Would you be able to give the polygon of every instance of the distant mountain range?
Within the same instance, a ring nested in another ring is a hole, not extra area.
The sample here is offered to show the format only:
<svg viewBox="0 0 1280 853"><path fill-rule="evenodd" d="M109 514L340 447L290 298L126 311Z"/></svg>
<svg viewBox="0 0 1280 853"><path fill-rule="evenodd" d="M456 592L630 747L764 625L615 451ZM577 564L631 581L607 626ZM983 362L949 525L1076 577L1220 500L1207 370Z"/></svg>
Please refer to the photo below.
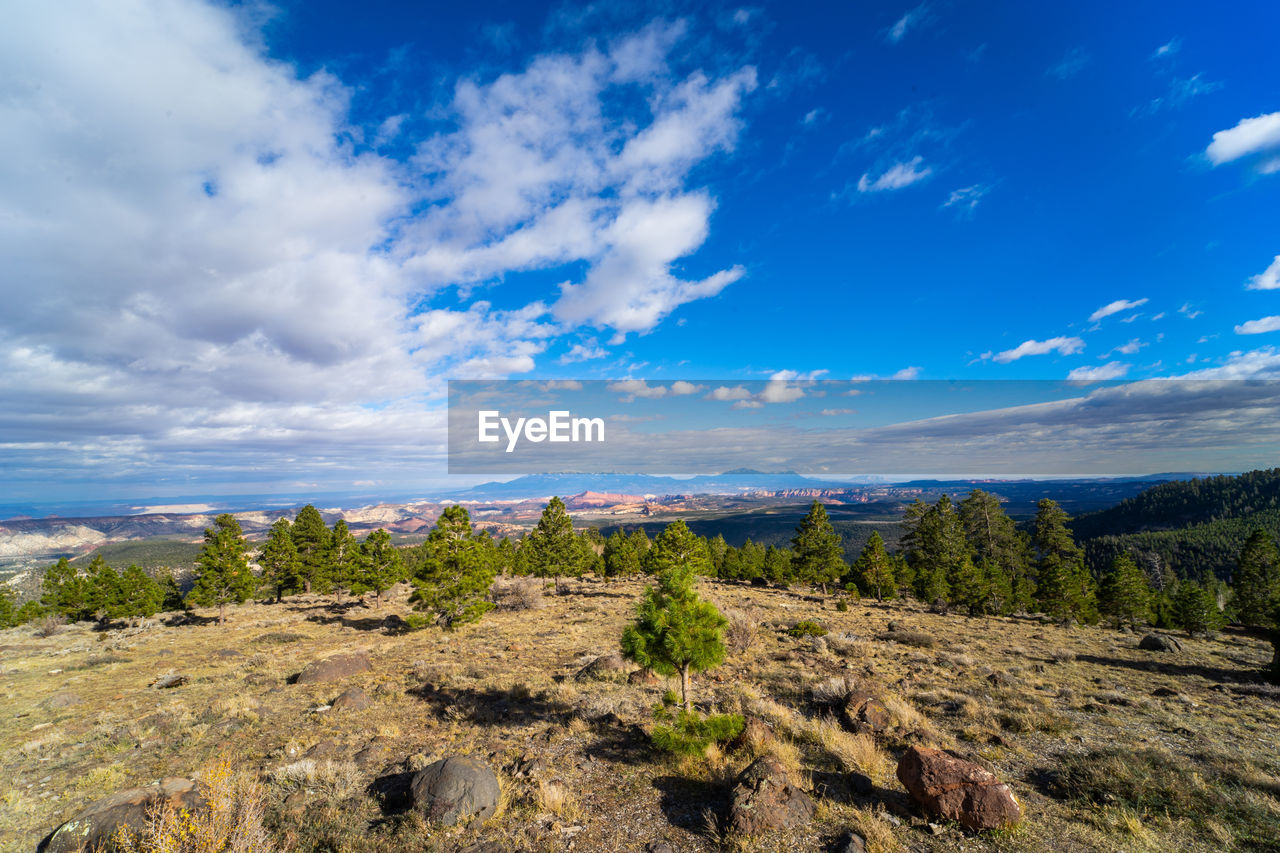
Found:
<svg viewBox="0 0 1280 853"><path fill-rule="evenodd" d="M521 476L510 481L485 483L450 495L453 499L464 501L528 500L556 496L566 497L591 492L638 496L690 495L699 494L732 494L763 491L786 491L802 489L844 489L881 481L877 478L835 481L811 478L795 472L763 472L750 469L737 469L714 475L701 475L688 478L622 473L550 473Z"/></svg>

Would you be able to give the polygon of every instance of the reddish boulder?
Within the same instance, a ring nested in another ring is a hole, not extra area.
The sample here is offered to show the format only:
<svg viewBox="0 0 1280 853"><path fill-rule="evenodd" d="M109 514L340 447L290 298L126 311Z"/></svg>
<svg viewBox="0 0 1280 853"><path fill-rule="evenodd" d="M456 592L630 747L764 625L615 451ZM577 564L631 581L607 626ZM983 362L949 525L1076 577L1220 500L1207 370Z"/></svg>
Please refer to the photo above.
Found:
<svg viewBox="0 0 1280 853"><path fill-rule="evenodd" d="M93 803L71 819L61 825L42 842L38 849L42 853L76 853L83 850L115 850L112 838L119 827L124 826L137 833L144 827L148 811L157 803L166 802L176 810L196 811L205 807L205 801L198 791L197 784L189 779L170 777L152 785L124 790Z"/></svg>
<svg viewBox="0 0 1280 853"><path fill-rule="evenodd" d="M316 683L339 680L368 670L372 667L367 652L359 650L353 652L337 654L308 664L297 676L295 680L298 684Z"/></svg>
<svg viewBox="0 0 1280 853"><path fill-rule="evenodd" d="M1021 808L1009 787L984 768L936 749L912 746L905 753L897 768L897 777L919 804L930 814L956 821L967 828L977 830L1001 828L1018 822L1022 816Z"/></svg>
<svg viewBox="0 0 1280 853"><path fill-rule="evenodd" d="M858 692L850 694L840 710L841 720L845 727L856 733L870 732L875 733L883 732L891 726L892 718L888 710L880 701L869 694Z"/></svg>
<svg viewBox="0 0 1280 853"><path fill-rule="evenodd" d="M351 687L345 691L334 700L331 706L332 710L363 710L369 708L374 702L365 691L359 687Z"/></svg>
<svg viewBox="0 0 1280 853"><path fill-rule="evenodd" d="M810 796L792 784L785 769L775 756L765 755L757 759L743 771L733 789L731 797L730 826L734 833L749 836L780 829L788 829L807 822L812 818L815 807Z"/></svg>

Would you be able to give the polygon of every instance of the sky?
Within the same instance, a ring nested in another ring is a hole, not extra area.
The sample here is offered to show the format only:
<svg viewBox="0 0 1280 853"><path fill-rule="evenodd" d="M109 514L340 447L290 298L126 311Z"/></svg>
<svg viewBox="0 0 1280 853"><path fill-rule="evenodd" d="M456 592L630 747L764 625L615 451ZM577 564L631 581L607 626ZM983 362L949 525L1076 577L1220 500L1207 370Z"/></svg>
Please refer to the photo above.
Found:
<svg viewBox="0 0 1280 853"><path fill-rule="evenodd" d="M23 499L396 489L446 481L447 379L720 380L1104 380L1280 378L1280 55L1273 49L1280 8L1270 3L1025 3L667 4L211 3L201 0L17 3L0 34L0 494Z"/></svg>

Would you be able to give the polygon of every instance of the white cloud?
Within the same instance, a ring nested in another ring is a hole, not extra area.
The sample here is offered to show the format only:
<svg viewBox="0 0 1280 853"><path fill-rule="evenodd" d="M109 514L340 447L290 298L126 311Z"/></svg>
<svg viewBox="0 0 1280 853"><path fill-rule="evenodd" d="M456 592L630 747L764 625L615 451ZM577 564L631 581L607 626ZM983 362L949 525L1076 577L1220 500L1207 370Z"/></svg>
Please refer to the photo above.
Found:
<svg viewBox="0 0 1280 853"><path fill-rule="evenodd" d="M922 4L903 14L885 33L887 40L895 44L899 43L911 29L915 28L926 20L928 16L928 8L926 4Z"/></svg>
<svg viewBox="0 0 1280 853"><path fill-rule="evenodd" d="M1079 73L1092 59L1083 48L1077 47L1067 53L1062 60L1050 67L1046 73L1061 80L1069 79Z"/></svg>
<svg viewBox="0 0 1280 853"><path fill-rule="evenodd" d="M824 409L820 411L820 415L825 417L842 416L856 413L857 409L841 408L836 408L834 409Z"/></svg>
<svg viewBox="0 0 1280 853"><path fill-rule="evenodd" d="M1038 341L1033 339L1025 341L1015 348L995 354L987 353L982 356L984 360L991 359L998 363L1009 363L1027 356L1042 355L1057 352L1061 355L1071 355L1079 352L1085 348L1085 342L1080 337L1071 337L1059 336L1042 341Z"/></svg>
<svg viewBox="0 0 1280 853"><path fill-rule="evenodd" d="M1245 157L1266 153L1280 148L1280 111L1241 120L1232 128L1214 133L1212 141L1205 151L1205 156L1216 166Z"/></svg>
<svg viewBox="0 0 1280 853"><path fill-rule="evenodd" d="M742 102L755 87L754 68L676 75L666 62L684 26L661 22L575 54L542 55L495 79L463 79L446 102L430 105L435 126L454 129L426 138L412 116L378 117L366 128L351 123L351 89L328 71L307 76L262 54L261 37L236 9L189 0L138 0L125 15L114 7L31 4L7 14L0 36L0 256L5 257L0 318L0 464L28 480L72 464L53 447L74 447L86 465L155 483L161 470L180 470L189 482L230 473L242 459L255 471L298 466L303 455L335 459L368 444L402 476L413 476L405 460L438 460L442 377L504 376L533 369L552 341L590 325L621 334L648 331L684 302L713 295L745 273L732 265L686 281L673 270L707 241L716 199L689 183L693 169L736 145ZM570 265L587 270L580 280L502 311L469 295L513 272ZM417 148L408 164L354 147L357 138ZM599 346L582 340L564 358L599 357ZM625 116L604 107L622 101L643 103Z"/></svg>
<svg viewBox="0 0 1280 853"><path fill-rule="evenodd" d="M869 173L864 173L859 180L857 185L858 191L863 193L902 189L928 177L932 171L929 167L920 168L923 161L922 156L915 156L909 161L896 163L877 177L873 179Z"/></svg>
<svg viewBox="0 0 1280 853"><path fill-rule="evenodd" d="M1142 298L1137 300L1127 300L1123 299L1114 301L1098 309L1090 315L1089 321L1095 323L1111 315L1136 308L1145 304L1150 300L1147 298Z"/></svg>
<svg viewBox="0 0 1280 853"><path fill-rule="evenodd" d="M1094 382L1120 379L1128 373L1130 365L1118 362L1111 362L1103 365L1092 367L1079 367L1070 371L1067 378L1071 381L1088 382Z"/></svg>
<svg viewBox="0 0 1280 853"><path fill-rule="evenodd" d="M1219 366L1195 371L1177 378L1196 379L1227 379L1231 380L1246 379L1280 379L1280 349L1272 347L1264 347L1250 351L1234 351L1230 353L1226 362Z"/></svg>
<svg viewBox="0 0 1280 853"><path fill-rule="evenodd" d="M918 378L921 372L921 368L917 366L909 366L895 372L890 378L894 380L913 380Z"/></svg>
<svg viewBox="0 0 1280 853"><path fill-rule="evenodd" d="M1203 314L1203 311L1194 308L1191 303L1184 303L1177 311L1190 319L1194 319Z"/></svg>
<svg viewBox="0 0 1280 853"><path fill-rule="evenodd" d="M1111 352L1117 352L1128 355L1136 354L1142 348L1147 345L1139 339L1135 338L1130 340L1125 344L1117 347Z"/></svg>
<svg viewBox="0 0 1280 853"><path fill-rule="evenodd" d="M1280 315L1275 315L1249 321L1234 327L1235 333L1239 335L1248 335L1268 333L1276 331L1280 331Z"/></svg>
<svg viewBox="0 0 1280 853"><path fill-rule="evenodd" d="M571 346L570 350L560 357L559 362L565 364L603 358L607 357L609 353L598 345L597 341L593 338L581 343L576 343Z"/></svg>
<svg viewBox="0 0 1280 853"><path fill-rule="evenodd" d="M1180 51L1182 42L1180 38L1174 37L1164 44L1158 47L1152 54L1151 59L1158 59L1169 58L1175 55Z"/></svg>
<svg viewBox="0 0 1280 853"><path fill-rule="evenodd" d="M671 394L677 396L683 396L695 394L703 390L706 386L691 383L684 380L677 380L669 385Z"/></svg>
<svg viewBox="0 0 1280 853"><path fill-rule="evenodd" d="M629 379L611 383L605 387L609 390L624 395L624 400L630 401L636 398L658 399L666 396L669 391L668 387L660 385L649 386L645 380Z"/></svg>
<svg viewBox="0 0 1280 853"><path fill-rule="evenodd" d="M1260 273L1251 277L1246 287L1251 290L1271 290L1280 289L1280 255L1277 255L1267 269Z"/></svg>
<svg viewBox="0 0 1280 853"><path fill-rule="evenodd" d="M748 399L735 402L731 408L737 410L762 408L764 403L756 399Z"/></svg>
<svg viewBox="0 0 1280 853"><path fill-rule="evenodd" d="M720 401L740 401L748 399L753 396L751 392L743 386L719 386L706 395L705 399Z"/></svg>
<svg viewBox="0 0 1280 853"><path fill-rule="evenodd" d="M954 190L950 194L948 200L941 206L945 208L954 208L963 213L970 213L974 210L989 191L991 187L979 184Z"/></svg>

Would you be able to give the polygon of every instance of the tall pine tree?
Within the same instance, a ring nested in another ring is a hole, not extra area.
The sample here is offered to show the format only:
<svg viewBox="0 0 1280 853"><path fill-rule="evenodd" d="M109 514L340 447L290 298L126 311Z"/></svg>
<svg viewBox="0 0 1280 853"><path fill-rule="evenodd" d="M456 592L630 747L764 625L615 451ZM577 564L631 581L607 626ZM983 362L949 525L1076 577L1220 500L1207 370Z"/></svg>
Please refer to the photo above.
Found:
<svg viewBox="0 0 1280 853"><path fill-rule="evenodd" d="M214 519L214 526L204 531L204 543L196 561L195 581L187 599L198 606L215 606L219 608L219 624L225 622L225 608L228 603L242 603L253 593L254 578L249 569L246 557L247 547L239 522L230 514L221 514Z"/></svg>
<svg viewBox="0 0 1280 853"><path fill-rule="evenodd" d="M1280 603L1280 550L1268 532L1258 529L1250 535L1239 556L1236 570L1232 578L1236 610L1239 620L1244 624L1254 626L1269 626L1276 605Z"/></svg>
<svg viewBox="0 0 1280 853"><path fill-rule="evenodd" d="M1102 615L1110 617L1117 628L1127 624L1133 626L1144 624L1151 618L1152 591L1146 575L1126 553L1115 558L1109 570L1103 578L1099 591L1099 608Z"/></svg>
<svg viewBox="0 0 1280 853"><path fill-rule="evenodd" d="M801 582L820 586L825 596L828 584L836 582L849 568L844 560L840 536L835 532L824 505L815 500L797 528L792 541L792 571Z"/></svg>
<svg viewBox="0 0 1280 853"><path fill-rule="evenodd" d="M560 588L560 580L562 576L576 577L582 574L583 553L573 531L572 521L563 502L558 496L553 496L545 507L538 523L525 540L524 547L528 549L528 563L532 573L540 577L554 577L557 592Z"/></svg>
<svg viewBox="0 0 1280 853"><path fill-rule="evenodd" d="M455 505L444 510L424 545L426 555L414 580L416 589L410 599L416 609L433 612L438 622L447 629L478 620L494 606L486 597L494 577L493 559L486 545L490 537L478 535L473 531L468 511L463 506Z"/></svg>
<svg viewBox="0 0 1280 853"><path fill-rule="evenodd" d="M258 557L258 563L262 571L262 583L273 594L277 603L281 601L285 593L298 589L301 583L301 570L297 550L292 537L290 520L282 518L274 523L270 529L267 540Z"/></svg>
<svg viewBox="0 0 1280 853"><path fill-rule="evenodd" d="M878 602L896 597L897 582L893 568L892 560L886 552L883 539L878 531L873 531L867 543L853 567L852 574L854 581L862 592L874 596Z"/></svg>
<svg viewBox="0 0 1280 853"><path fill-rule="evenodd" d="M291 528L291 535L298 555L299 573L304 592L328 592L330 581L330 533L319 511L309 503L299 511Z"/></svg>

